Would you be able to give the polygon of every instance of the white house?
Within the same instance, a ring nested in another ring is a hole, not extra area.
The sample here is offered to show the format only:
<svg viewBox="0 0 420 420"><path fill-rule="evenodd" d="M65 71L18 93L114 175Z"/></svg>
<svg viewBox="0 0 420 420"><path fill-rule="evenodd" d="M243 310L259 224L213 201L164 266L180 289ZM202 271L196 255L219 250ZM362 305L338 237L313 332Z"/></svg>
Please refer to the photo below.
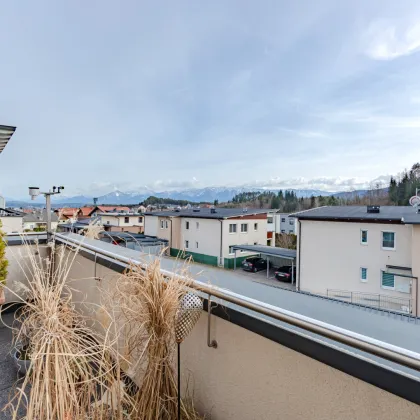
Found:
<svg viewBox="0 0 420 420"><path fill-rule="evenodd" d="M297 233L296 223L296 219L292 217L291 216L290 218L288 213L276 213L275 216L275 225L276 233L280 233L295 234Z"/></svg>
<svg viewBox="0 0 420 420"><path fill-rule="evenodd" d="M318 208L294 214L298 222L297 267L297 285L300 290L328 296L368 306L375 306L420 315L418 279L420 275L420 215L413 207L381 206L336 206Z"/></svg>
<svg viewBox="0 0 420 420"><path fill-rule="evenodd" d="M106 213L99 213L96 215L101 217L101 222L106 230L111 231L125 232L138 233L144 233L144 217L143 213L112 212L108 212Z"/></svg>
<svg viewBox="0 0 420 420"><path fill-rule="evenodd" d="M233 268L234 254L233 245L267 245L267 210L258 209L198 208L189 209L168 211L160 211L145 213L145 234L158 237L169 241L170 255L183 257L191 255L194 261L227 268ZM240 260L251 253L243 252Z"/></svg>

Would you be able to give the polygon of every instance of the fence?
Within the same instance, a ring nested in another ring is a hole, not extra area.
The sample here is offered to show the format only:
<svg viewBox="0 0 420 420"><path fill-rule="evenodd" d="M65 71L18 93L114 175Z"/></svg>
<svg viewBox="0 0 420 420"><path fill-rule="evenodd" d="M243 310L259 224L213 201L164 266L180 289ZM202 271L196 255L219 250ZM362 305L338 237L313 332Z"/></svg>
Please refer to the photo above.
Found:
<svg viewBox="0 0 420 420"><path fill-rule="evenodd" d="M327 289L327 296L331 298L354 304L359 305L397 312L412 314L412 299L395 297L387 295L375 294L332 289Z"/></svg>

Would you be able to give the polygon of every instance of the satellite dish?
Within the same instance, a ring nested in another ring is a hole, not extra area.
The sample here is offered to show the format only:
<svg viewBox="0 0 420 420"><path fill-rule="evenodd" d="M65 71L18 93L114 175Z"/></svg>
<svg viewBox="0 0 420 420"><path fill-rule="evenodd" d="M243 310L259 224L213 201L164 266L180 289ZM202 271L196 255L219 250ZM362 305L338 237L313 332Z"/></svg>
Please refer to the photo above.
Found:
<svg viewBox="0 0 420 420"><path fill-rule="evenodd" d="M412 196L409 200L409 204L414 207L416 207L420 205L420 196L415 195L417 196Z"/></svg>

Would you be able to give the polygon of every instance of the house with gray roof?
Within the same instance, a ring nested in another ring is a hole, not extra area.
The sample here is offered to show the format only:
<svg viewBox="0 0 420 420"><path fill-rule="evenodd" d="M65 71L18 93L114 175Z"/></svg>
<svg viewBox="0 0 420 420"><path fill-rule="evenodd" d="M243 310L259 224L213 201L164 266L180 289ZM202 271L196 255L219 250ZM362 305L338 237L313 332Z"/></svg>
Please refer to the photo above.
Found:
<svg viewBox="0 0 420 420"><path fill-rule="evenodd" d="M290 215L297 219L297 286L299 290L327 296L360 305L379 308L416 315L420 315L419 289L418 280L420 273L420 214L416 208L405 206L327 206L300 212Z"/></svg>
<svg viewBox="0 0 420 420"><path fill-rule="evenodd" d="M176 257L192 257L193 261L228 268L234 268L235 251L234 246L241 245L267 245L267 214L270 210L265 209L211 208L197 208L148 212L144 213L144 234L168 240L170 255ZM235 260L239 263L252 253L242 250L240 256Z"/></svg>

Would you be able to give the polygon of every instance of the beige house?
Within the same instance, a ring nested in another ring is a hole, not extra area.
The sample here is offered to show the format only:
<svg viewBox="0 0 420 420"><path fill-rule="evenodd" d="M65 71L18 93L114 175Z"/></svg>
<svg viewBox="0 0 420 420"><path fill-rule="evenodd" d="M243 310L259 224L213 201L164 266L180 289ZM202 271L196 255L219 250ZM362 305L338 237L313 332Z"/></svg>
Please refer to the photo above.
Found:
<svg viewBox="0 0 420 420"><path fill-rule="evenodd" d="M1 228L4 233L19 233L23 232L23 215L15 213L11 211L3 209L0 209L0 219L2 226Z"/></svg>
<svg viewBox="0 0 420 420"><path fill-rule="evenodd" d="M420 314L418 279L420 272L420 215L413 207L381 206L336 206L318 208L294 214L298 222L297 271L297 283L298 289L366 306L371 306L408 313L415 315Z"/></svg>
<svg viewBox="0 0 420 420"><path fill-rule="evenodd" d="M109 212L107 213L99 213L96 215L101 217L101 222L106 230L110 231L121 232L144 233L144 215L141 213Z"/></svg>
<svg viewBox="0 0 420 420"><path fill-rule="evenodd" d="M171 256L192 256L194 261L227 268L233 268L234 253L233 246L238 245L267 245L267 210L254 209L194 208L176 211L161 211L145 213L145 234L168 240ZM241 257L236 259L238 263L250 253L242 252Z"/></svg>

